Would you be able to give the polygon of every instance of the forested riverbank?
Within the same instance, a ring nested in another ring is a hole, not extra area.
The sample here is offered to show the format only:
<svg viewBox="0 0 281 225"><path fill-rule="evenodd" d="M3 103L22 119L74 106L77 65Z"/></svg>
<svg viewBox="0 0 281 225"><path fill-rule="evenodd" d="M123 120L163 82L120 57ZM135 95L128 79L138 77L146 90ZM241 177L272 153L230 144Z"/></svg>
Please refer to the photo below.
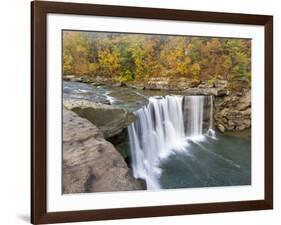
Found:
<svg viewBox="0 0 281 225"><path fill-rule="evenodd" d="M247 39L177 36L155 35L130 34L97 32L87 32L63 31L63 76L72 75L77 77L81 77L84 81L88 80L94 82L99 80L103 81L119 83L148 83L154 80L173 85L179 79L187 87L197 85L203 82L207 82L210 86L219 80L224 80L228 81L229 89L235 89L250 88L251 74L251 40Z"/></svg>

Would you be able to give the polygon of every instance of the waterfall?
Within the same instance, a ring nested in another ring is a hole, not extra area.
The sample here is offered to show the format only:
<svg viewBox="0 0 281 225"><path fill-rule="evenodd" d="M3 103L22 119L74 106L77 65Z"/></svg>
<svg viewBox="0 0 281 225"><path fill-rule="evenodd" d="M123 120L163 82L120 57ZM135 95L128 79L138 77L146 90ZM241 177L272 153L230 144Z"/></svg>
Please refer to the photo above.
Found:
<svg viewBox="0 0 281 225"><path fill-rule="evenodd" d="M185 98L187 106L187 111L183 114L185 114L187 118L186 129L186 135L192 138L198 138L202 136L203 132L203 122L204 102L204 96L187 96Z"/></svg>
<svg viewBox="0 0 281 225"><path fill-rule="evenodd" d="M209 96L210 107L209 122L210 120L209 124L209 128L207 132L207 136L208 134L211 138L216 139L216 137L213 125L213 96Z"/></svg>
<svg viewBox="0 0 281 225"><path fill-rule="evenodd" d="M161 159L163 159L173 152L176 151L185 151L188 144L188 140L204 138L204 103L207 97L201 96L167 96L163 97L150 97L147 105L135 112L136 121L128 127L133 174L135 178L141 178L145 180L147 185L147 189L160 189L161 187L159 180L161 174L161 170L158 166ZM209 131L212 124L212 115L209 116ZM210 114L212 114L212 109L210 109ZM209 106L212 107L212 102Z"/></svg>

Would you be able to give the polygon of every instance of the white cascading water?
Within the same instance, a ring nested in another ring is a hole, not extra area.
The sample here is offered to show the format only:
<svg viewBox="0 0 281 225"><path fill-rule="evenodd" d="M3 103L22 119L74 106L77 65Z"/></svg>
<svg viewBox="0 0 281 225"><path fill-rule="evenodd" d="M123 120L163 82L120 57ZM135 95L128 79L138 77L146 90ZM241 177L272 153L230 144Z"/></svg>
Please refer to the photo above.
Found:
<svg viewBox="0 0 281 225"><path fill-rule="evenodd" d="M216 139L216 136L215 131L213 125L213 96L209 96L210 100L209 103L210 101L210 108L209 123L209 128L207 132L207 135L214 139Z"/></svg>
<svg viewBox="0 0 281 225"><path fill-rule="evenodd" d="M136 121L128 127L133 174L135 178L140 178L145 180L147 185L147 189L160 189L159 179L161 175L161 170L158 166L160 160L166 157L174 151L184 151L188 145L188 140L192 139L197 140L203 138L204 102L205 98L209 98L202 96L168 96L164 97L150 97L148 105L147 105L135 112L136 117ZM211 128L211 121L212 115L210 115L209 122L209 131ZM212 109L210 109L210 114L212 114ZM188 107L184 107L186 103ZM210 105L212 108L212 103Z"/></svg>
<svg viewBox="0 0 281 225"><path fill-rule="evenodd" d="M204 96L187 96L185 100L186 100L187 106L188 108L186 113L187 119L186 127L187 127L186 131L186 135L191 139L196 139L202 137L203 131L203 123L204 103Z"/></svg>

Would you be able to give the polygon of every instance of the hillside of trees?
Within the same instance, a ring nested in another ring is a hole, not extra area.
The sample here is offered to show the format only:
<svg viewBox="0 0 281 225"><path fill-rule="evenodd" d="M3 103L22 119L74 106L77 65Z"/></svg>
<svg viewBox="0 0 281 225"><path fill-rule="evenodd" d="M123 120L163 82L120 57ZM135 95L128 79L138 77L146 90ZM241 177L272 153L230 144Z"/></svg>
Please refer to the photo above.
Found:
<svg viewBox="0 0 281 225"><path fill-rule="evenodd" d="M218 79L222 79L230 81L242 81L250 86L251 76L251 40L247 39L222 38L180 36L156 35L129 34L115 33L93 32L63 31L63 75L88 76L104 76L120 82L133 81L145 81L152 77L166 77L171 78L186 77L195 80L213 82Z"/></svg>

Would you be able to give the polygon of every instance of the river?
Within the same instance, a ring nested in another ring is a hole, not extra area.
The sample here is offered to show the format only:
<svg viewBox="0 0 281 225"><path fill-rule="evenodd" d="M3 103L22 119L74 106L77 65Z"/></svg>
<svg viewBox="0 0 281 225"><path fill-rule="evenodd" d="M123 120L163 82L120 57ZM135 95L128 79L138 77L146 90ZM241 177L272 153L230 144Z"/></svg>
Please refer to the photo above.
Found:
<svg viewBox="0 0 281 225"><path fill-rule="evenodd" d="M206 115L212 114L212 102L211 98L198 96L190 97L175 96L173 92L163 91L139 90L123 87L94 86L87 84L75 82L63 82L63 95L65 99L69 98L82 99L109 104L115 107L119 107L135 113L137 117L137 121L129 127L129 132L130 140L120 146L125 149L130 148L131 152L131 158L130 163L135 177L146 180L148 189L155 189L228 186L247 185L251 185L251 141L250 130L242 132L231 132L222 134L214 129L212 119L212 115L208 117L206 126ZM182 109L183 101L188 101L186 109ZM209 111L206 111L206 101L210 102L207 105Z"/></svg>

